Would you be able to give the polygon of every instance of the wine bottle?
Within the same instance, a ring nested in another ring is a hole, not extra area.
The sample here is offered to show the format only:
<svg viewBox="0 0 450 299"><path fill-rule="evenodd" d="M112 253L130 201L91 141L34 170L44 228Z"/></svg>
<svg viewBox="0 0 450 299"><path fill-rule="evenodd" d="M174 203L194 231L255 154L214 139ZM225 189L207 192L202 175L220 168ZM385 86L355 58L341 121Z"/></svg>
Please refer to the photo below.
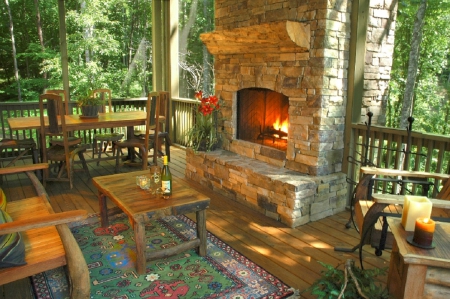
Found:
<svg viewBox="0 0 450 299"><path fill-rule="evenodd" d="M162 186L161 186L163 194L162 194L164 198L169 198L172 194L172 177L168 164L168 158L169 157L165 156L163 157L164 165L161 174L161 182Z"/></svg>

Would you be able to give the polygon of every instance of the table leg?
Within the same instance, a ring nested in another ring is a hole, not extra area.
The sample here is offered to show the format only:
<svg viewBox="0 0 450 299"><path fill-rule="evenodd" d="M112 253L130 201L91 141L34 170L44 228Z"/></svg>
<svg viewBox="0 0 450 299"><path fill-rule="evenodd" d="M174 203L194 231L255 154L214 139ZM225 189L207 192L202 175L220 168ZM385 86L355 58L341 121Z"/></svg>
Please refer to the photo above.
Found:
<svg viewBox="0 0 450 299"><path fill-rule="evenodd" d="M145 240L145 226L142 220L138 222L134 222L133 229L134 227L134 234L136 245L136 267L137 273L141 275L146 273L146 256L145 251L146 247Z"/></svg>
<svg viewBox="0 0 450 299"><path fill-rule="evenodd" d="M100 208L101 224L102 227L106 227L109 226L109 222L108 217L106 200L106 196L100 192L98 194L99 206Z"/></svg>
<svg viewBox="0 0 450 299"><path fill-rule="evenodd" d="M197 228L197 236L200 240L199 250L198 252L200 256L205 256L206 254L207 240L206 219L206 210L201 210L196 212Z"/></svg>
<svg viewBox="0 0 450 299"><path fill-rule="evenodd" d="M127 155L126 160L130 161L134 161L135 159L135 151L133 147L129 148L128 147L128 151ZM129 139L133 137L134 135L134 126L127 126L127 139Z"/></svg>

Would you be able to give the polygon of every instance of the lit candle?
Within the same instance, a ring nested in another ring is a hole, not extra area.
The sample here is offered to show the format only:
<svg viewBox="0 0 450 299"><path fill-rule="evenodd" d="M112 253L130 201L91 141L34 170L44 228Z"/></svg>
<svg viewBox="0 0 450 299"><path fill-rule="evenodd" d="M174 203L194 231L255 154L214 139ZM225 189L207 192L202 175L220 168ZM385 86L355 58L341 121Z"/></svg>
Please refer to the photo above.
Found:
<svg viewBox="0 0 450 299"><path fill-rule="evenodd" d="M415 227L413 239L413 242L421 246L431 246L432 244L433 236L435 229L435 223L436 222L431 219L427 218L418 218L415 223Z"/></svg>
<svg viewBox="0 0 450 299"><path fill-rule="evenodd" d="M405 230L406 231L413 231L415 224L417 218L431 218L432 203L428 198L420 196L405 196L403 207L402 219L401 223Z"/></svg>
<svg viewBox="0 0 450 299"><path fill-rule="evenodd" d="M145 176L144 176L140 178L140 188L145 189L147 188L148 182L148 178Z"/></svg>

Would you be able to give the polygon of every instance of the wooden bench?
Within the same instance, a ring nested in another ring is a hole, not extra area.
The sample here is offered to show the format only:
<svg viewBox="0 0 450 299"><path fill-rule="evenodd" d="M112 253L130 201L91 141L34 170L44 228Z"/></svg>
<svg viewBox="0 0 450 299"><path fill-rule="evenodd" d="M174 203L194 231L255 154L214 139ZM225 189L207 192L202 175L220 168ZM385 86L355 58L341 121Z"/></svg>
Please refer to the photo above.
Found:
<svg viewBox="0 0 450 299"><path fill-rule="evenodd" d="M442 181L442 189L437 193L436 198L430 198L433 205L432 218L441 220L446 219L450 220L450 215L449 211L450 207L450 175L446 174L422 172L418 171L407 171L387 169L371 167L361 167L361 178L355 189L354 200L354 219L355 224L359 230L361 238L359 244L352 248L334 248L338 251L343 251L352 252L359 248L360 260L362 265L362 246L369 244L376 248L376 254L381 255L382 250L386 248L392 248L393 237L388 230L387 223L381 219L383 216L402 217L404 195L396 195L372 193L370 189L372 188L372 181L376 176L389 177L414 178L417 182L422 179L429 180L434 180L435 185L439 185Z"/></svg>
<svg viewBox="0 0 450 299"><path fill-rule="evenodd" d="M88 268L82 253L78 245L66 223L83 220L87 217L87 212L83 210L78 210L59 213L54 213L45 190L41 183L35 175L34 171L49 168L47 163L0 168L0 175L15 174L25 172L30 179L36 191L37 196L20 200L7 202L6 210L14 221L0 224L0 235L8 234L14 232L21 232L25 245L25 265L0 269L0 286L41 272L67 265L69 276L71 298L90 298L90 285Z"/></svg>

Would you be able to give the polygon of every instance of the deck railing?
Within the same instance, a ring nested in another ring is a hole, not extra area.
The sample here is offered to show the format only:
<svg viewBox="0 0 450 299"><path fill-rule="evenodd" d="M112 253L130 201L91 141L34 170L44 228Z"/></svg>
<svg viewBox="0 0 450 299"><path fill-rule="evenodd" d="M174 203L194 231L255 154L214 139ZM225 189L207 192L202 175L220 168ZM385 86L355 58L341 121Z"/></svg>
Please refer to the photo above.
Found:
<svg viewBox="0 0 450 299"><path fill-rule="evenodd" d="M410 134L405 130L376 126L371 126L368 134L368 129L366 125L362 124L352 124L352 132L355 141L347 159L349 165L347 175L349 181L354 183L358 181L359 177L359 170L362 165L367 166L374 166L382 168L410 170L437 173L450 173L450 137L441 135L420 133L412 130ZM400 189L407 190L413 194L419 194L422 190L422 186L415 184L404 184L401 186L396 182L379 181L375 183L375 188L385 193L395 193ZM430 190L429 196L435 196L438 190L435 188ZM437 185L441 184L438 180Z"/></svg>

